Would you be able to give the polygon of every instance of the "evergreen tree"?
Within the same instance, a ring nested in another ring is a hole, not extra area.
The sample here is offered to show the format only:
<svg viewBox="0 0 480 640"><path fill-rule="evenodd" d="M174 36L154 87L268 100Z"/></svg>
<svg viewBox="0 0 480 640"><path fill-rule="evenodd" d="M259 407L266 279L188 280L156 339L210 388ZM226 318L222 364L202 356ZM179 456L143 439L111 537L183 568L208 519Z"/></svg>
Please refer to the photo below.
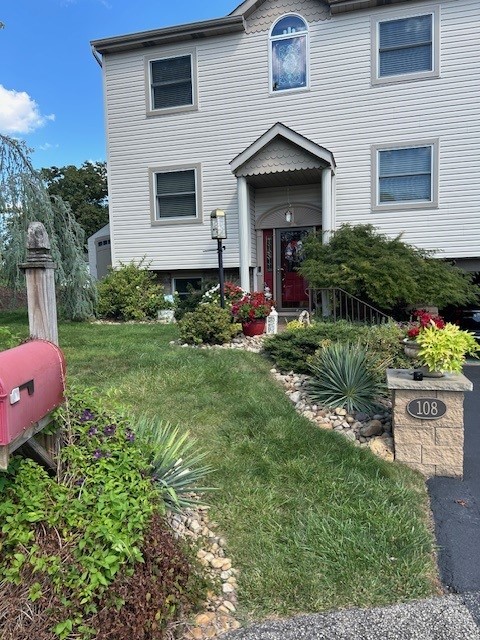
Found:
<svg viewBox="0 0 480 640"><path fill-rule="evenodd" d="M431 252L425 251L403 242L401 236L391 238L377 232L372 225L344 225L336 231L328 244L322 244L321 237L312 235L305 243L305 257L300 271L312 288L327 288L338 287L386 311L404 308L408 305L423 304L443 308L449 305L463 305L477 300L479 288L473 284L470 275L446 261L433 257Z"/></svg>
<svg viewBox="0 0 480 640"><path fill-rule="evenodd" d="M55 274L60 311L65 318L73 320L83 320L93 315L97 299L96 287L88 273L83 250L85 240L84 231L76 221L69 206L58 196L50 196L40 176L32 166L25 144L0 133L0 210L2 219L0 229L0 246L4 276L10 286L16 289L25 287L25 279L19 265L26 261L26 237L29 223L33 221L38 221L43 223L50 238L52 257L56 264Z"/></svg>

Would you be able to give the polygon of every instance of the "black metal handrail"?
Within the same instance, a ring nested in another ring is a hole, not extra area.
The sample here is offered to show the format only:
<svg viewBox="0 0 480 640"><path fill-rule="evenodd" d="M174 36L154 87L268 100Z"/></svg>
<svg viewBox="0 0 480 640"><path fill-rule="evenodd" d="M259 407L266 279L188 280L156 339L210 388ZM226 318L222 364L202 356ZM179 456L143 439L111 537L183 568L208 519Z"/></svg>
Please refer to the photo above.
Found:
<svg viewBox="0 0 480 640"><path fill-rule="evenodd" d="M331 319L335 321L343 319L353 322L362 322L372 324L383 324L392 320L391 317L367 303L340 288L308 289L309 297L310 311L321 317Z"/></svg>

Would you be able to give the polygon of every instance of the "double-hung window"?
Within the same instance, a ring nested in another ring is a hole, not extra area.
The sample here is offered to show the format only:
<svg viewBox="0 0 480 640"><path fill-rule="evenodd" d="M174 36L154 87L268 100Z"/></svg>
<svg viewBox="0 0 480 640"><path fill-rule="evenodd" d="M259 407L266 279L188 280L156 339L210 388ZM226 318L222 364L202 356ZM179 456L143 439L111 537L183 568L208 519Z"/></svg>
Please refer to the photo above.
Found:
<svg viewBox="0 0 480 640"><path fill-rule="evenodd" d="M281 18L272 27L270 35L270 91L275 92L306 88L309 82L308 73L308 25L300 16L291 14Z"/></svg>
<svg viewBox="0 0 480 640"><path fill-rule="evenodd" d="M194 52L170 57L148 59L148 82L149 116L167 112L189 110L196 108L195 65Z"/></svg>
<svg viewBox="0 0 480 640"><path fill-rule="evenodd" d="M373 83L380 83L397 82L414 79L420 79L438 76L439 72L438 29L438 7L426 13L384 20L374 20L372 26L374 33L374 63Z"/></svg>
<svg viewBox="0 0 480 640"><path fill-rule="evenodd" d="M381 210L423 208L431 208L437 206L437 142L431 142L412 146L398 146L378 147L374 148L374 174L375 178L374 199L374 209Z"/></svg>
<svg viewBox="0 0 480 640"><path fill-rule="evenodd" d="M153 223L184 223L201 222L200 199L200 167L198 166L186 168L180 167L157 169L150 169L153 198Z"/></svg>

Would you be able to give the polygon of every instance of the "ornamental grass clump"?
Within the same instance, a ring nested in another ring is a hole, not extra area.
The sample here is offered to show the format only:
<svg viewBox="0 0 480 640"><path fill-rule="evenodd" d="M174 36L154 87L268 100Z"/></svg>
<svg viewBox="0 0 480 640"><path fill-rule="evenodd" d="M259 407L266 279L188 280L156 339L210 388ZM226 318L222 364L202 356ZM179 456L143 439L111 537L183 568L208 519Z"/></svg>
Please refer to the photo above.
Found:
<svg viewBox="0 0 480 640"><path fill-rule="evenodd" d="M356 411L370 413L375 407L377 397L382 394L383 386L378 382L378 378L372 370L366 350L357 344L345 343L333 343L324 347L318 354L316 361L311 366L313 377L310 382L308 389L311 399L328 408L344 408L350 413Z"/></svg>
<svg viewBox="0 0 480 640"><path fill-rule="evenodd" d="M137 422L135 430L146 457L153 470L153 479L160 489L167 508L173 511L181 511L198 504L199 495L213 488L200 485L205 477L214 470L211 466L203 464L207 453L199 450L196 439L192 438L188 431L181 433L179 427L173 427L170 423L158 421L147 417L143 417Z"/></svg>

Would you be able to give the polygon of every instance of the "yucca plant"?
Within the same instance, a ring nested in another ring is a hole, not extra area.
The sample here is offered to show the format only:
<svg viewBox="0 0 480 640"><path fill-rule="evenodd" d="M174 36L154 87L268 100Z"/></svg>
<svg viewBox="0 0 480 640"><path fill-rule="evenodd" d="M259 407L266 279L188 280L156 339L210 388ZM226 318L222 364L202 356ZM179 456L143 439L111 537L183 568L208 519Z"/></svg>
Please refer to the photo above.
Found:
<svg viewBox="0 0 480 640"><path fill-rule="evenodd" d="M370 413L375 407L376 399L382 390L382 386L378 381L378 377L372 369L366 351L359 344L343 343L338 342L326 346L320 350L315 361L311 366L313 376L309 384L309 394L314 401L329 408L345 408L348 412L359 411Z"/></svg>
<svg viewBox="0 0 480 640"><path fill-rule="evenodd" d="M203 463L207 453L199 451L196 439L192 438L188 431L181 432L179 427L175 427L168 422L158 421L153 418L143 417L136 423L135 431L137 438L145 452L153 469L153 476L155 481L161 489L167 508L173 511L181 511L198 504L199 494L214 488L200 486L205 476L213 471L212 467Z"/></svg>

